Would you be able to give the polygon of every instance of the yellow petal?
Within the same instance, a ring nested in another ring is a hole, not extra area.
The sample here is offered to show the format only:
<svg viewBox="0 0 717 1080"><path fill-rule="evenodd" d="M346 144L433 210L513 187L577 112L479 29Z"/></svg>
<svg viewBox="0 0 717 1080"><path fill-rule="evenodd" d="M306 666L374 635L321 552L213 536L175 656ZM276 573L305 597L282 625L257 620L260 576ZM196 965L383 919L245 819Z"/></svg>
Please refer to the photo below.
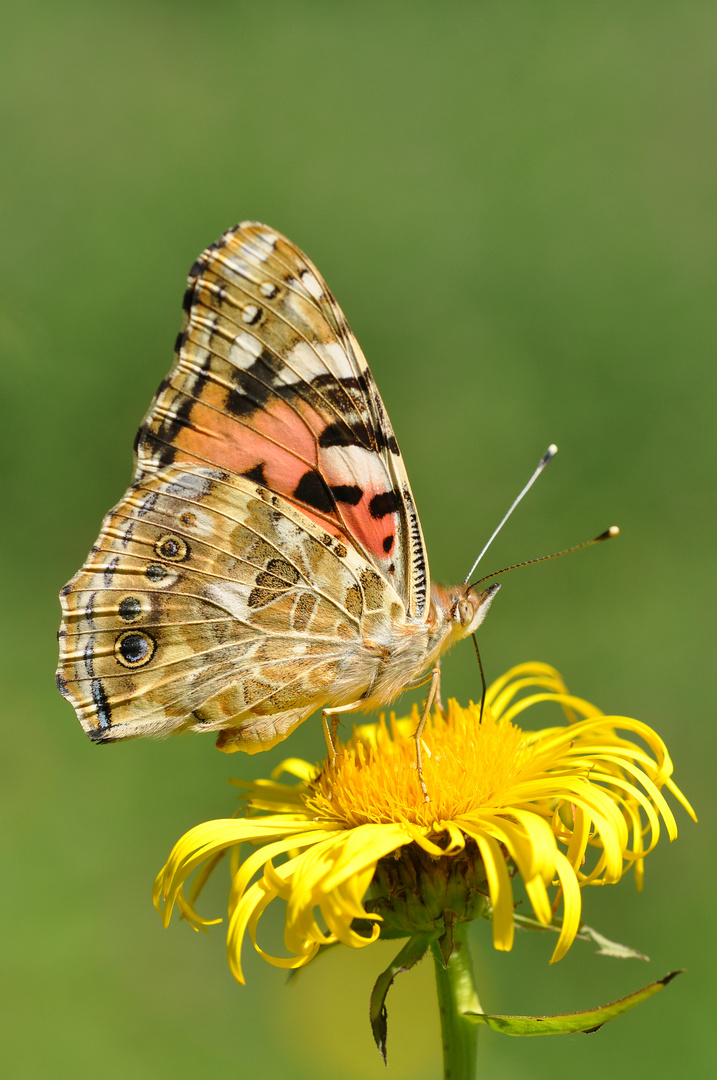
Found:
<svg viewBox="0 0 717 1080"><path fill-rule="evenodd" d="M499 845L493 837L476 828L470 833L478 845L485 868L492 910L493 944L496 949L502 951L510 951L514 940L513 897L511 882L505 861Z"/></svg>
<svg viewBox="0 0 717 1080"><path fill-rule="evenodd" d="M562 889L564 913L561 931L554 951L550 961L551 965L563 957L570 947L579 928L581 912L581 899L580 890L574 870L566 858L561 852L557 852L556 867Z"/></svg>

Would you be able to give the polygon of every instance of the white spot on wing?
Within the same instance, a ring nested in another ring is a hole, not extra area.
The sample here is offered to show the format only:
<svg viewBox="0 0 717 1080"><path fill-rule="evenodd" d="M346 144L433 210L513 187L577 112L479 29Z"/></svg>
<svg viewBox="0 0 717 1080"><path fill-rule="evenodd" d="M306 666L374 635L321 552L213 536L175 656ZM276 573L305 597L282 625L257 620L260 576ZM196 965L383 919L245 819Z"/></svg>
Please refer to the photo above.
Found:
<svg viewBox="0 0 717 1080"><path fill-rule="evenodd" d="M213 479L219 479L224 474L218 469L202 469L195 472L182 472L163 484L162 489L164 494L192 501L203 500L209 493Z"/></svg>
<svg viewBox="0 0 717 1080"><path fill-rule="evenodd" d="M209 600L216 604L230 615L240 621L246 621L248 613L246 603L246 587L236 583L225 581L223 582L209 585L206 589L206 594Z"/></svg>
<svg viewBox="0 0 717 1080"><path fill-rule="evenodd" d="M311 296L318 300L324 295L322 287L313 273L309 269L302 271L300 277L302 283Z"/></svg>
<svg viewBox="0 0 717 1080"><path fill-rule="evenodd" d="M390 487L390 479L377 452L355 445L345 447L333 446L320 450L322 470L329 483L334 484L359 485L369 497Z"/></svg>
<svg viewBox="0 0 717 1080"><path fill-rule="evenodd" d="M240 261L237 257L221 253L217 258L221 265L223 274L230 280L238 278L243 279L254 280L250 267L245 263Z"/></svg>
<svg viewBox="0 0 717 1080"><path fill-rule="evenodd" d="M188 344L193 345L195 349L199 350L201 348L205 353L209 346L213 335L216 331L217 325L217 319L216 315L206 316L201 316L195 315L192 319L190 331L190 338Z"/></svg>
<svg viewBox="0 0 717 1080"><path fill-rule="evenodd" d="M247 304L242 310L241 317L244 322L248 324L254 322L259 312L258 306L251 304Z"/></svg>
<svg viewBox="0 0 717 1080"><path fill-rule="evenodd" d="M273 253L277 240L276 235L271 233L260 233L251 241L247 241L240 246L240 255L249 262L265 262Z"/></svg>
<svg viewBox="0 0 717 1080"><path fill-rule="evenodd" d="M303 381L309 382L317 376L327 375L327 365L320 354L321 347L309 345L305 342L298 342L286 356L286 369L282 369L282 381L287 384Z"/></svg>
<svg viewBox="0 0 717 1080"><path fill-rule="evenodd" d="M321 354L326 357L327 365L332 373L338 378L345 378L354 375L354 369L350 362L346 352L342 345L339 342L335 341L320 346Z"/></svg>
<svg viewBox="0 0 717 1080"><path fill-rule="evenodd" d="M331 375L338 380L348 378L354 375L356 369L351 366L344 350L338 342L322 343L315 341L310 344L306 342L299 342L286 354L281 369L276 372L274 378L287 386L294 385L303 381L309 383L316 377ZM230 360L234 361L230 355Z"/></svg>
<svg viewBox="0 0 717 1080"><path fill-rule="evenodd" d="M249 333L241 332L234 340L230 349L229 358L229 362L238 368L243 369L250 367L253 362L260 354L262 350L262 344Z"/></svg>
<svg viewBox="0 0 717 1080"><path fill-rule="evenodd" d="M288 385L302 380L309 382L315 377L330 374L339 379L350 377L354 372L343 348L337 341L326 343L315 341L310 344L306 342L298 342L286 356L286 368L282 370L282 381Z"/></svg>

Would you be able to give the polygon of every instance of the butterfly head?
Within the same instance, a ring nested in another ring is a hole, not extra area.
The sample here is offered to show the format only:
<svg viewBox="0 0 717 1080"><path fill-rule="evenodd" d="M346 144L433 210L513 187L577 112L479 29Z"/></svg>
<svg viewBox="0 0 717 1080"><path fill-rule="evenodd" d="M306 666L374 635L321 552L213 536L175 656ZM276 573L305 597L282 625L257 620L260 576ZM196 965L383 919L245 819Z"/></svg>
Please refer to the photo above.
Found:
<svg viewBox="0 0 717 1080"><path fill-rule="evenodd" d="M496 583L485 589L480 589L472 585L459 585L452 588L444 588L436 584L432 585L432 598L434 610L438 621L449 627L449 636L444 648L456 641L473 634L483 621L495 595L500 587L500 583Z"/></svg>
<svg viewBox="0 0 717 1080"><path fill-rule="evenodd" d="M495 595L500 587L500 583L496 583L485 589L477 589L473 586L462 586L456 591L464 594L457 599L452 610L452 618L457 628L460 627L460 636L464 637L473 634L483 621Z"/></svg>

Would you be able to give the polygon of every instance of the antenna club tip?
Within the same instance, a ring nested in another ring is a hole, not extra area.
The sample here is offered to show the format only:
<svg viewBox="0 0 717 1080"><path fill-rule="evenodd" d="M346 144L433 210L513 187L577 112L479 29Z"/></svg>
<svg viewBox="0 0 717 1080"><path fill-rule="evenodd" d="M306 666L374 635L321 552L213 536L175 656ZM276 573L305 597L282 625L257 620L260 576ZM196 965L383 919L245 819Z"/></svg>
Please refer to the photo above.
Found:
<svg viewBox="0 0 717 1080"><path fill-rule="evenodd" d="M546 452L546 456L551 458L557 454L558 448L556 444L550 444Z"/></svg>
<svg viewBox="0 0 717 1080"><path fill-rule="evenodd" d="M618 526L613 525L606 530L601 534L596 539L600 541L609 539L614 537L620 534L620 530Z"/></svg>

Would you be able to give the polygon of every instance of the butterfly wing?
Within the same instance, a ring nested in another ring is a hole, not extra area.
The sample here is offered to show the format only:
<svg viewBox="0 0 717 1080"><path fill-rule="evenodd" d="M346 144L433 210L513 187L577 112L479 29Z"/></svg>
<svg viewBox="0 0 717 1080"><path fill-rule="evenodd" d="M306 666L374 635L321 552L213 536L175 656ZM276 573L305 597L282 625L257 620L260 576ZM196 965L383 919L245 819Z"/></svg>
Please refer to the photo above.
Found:
<svg viewBox="0 0 717 1080"><path fill-rule="evenodd" d="M317 269L295 245L264 225L248 222L231 229L201 255L191 270L184 301L185 325L177 340L175 364L158 391L137 437L137 479L181 460L224 468L257 481L295 504L333 535L347 538L396 589L410 618L425 617L430 585L422 532L403 462L388 416L358 343Z"/></svg>
<svg viewBox="0 0 717 1080"><path fill-rule="evenodd" d="M89 736L100 741L183 729L230 729L245 748L265 749L321 705L346 705L371 689L378 661L370 649L408 623L424 624L429 583L421 529L395 436L361 350L318 271L292 243L260 224L246 223L231 230L200 256L190 273L174 366L160 387L137 436L134 484L107 517L87 563L63 590L58 686L73 704Z"/></svg>
<svg viewBox="0 0 717 1080"><path fill-rule="evenodd" d="M321 705L350 701L370 686L374 660L359 646L366 631L381 639L406 613L396 592L359 552L333 537L290 502L252 481L223 470L191 463L171 464L139 481L106 517L99 537L84 566L61 593L64 619L60 634L59 688L75 708L87 734L97 742L184 729L215 730L231 727L234 740L250 751L268 748Z"/></svg>

